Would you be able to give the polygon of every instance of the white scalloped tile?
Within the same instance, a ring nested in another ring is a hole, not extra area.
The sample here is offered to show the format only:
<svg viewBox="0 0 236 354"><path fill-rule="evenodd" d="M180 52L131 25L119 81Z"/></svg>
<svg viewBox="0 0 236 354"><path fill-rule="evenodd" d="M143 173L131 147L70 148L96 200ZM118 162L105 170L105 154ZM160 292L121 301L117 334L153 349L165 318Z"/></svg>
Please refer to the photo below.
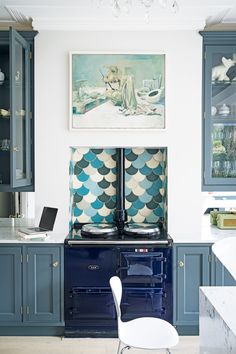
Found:
<svg viewBox="0 0 236 354"><path fill-rule="evenodd" d="M96 196L90 192L86 195L82 197L84 198L83 199L87 202L90 203L94 202L97 198L97 196Z"/></svg>
<svg viewBox="0 0 236 354"><path fill-rule="evenodd" d="M111 157L110 155L110 159L109 159L105 161L104 160L104 164L107 168L111 168L109 169L116 167L116 161L114 161Z"/></svg>
<svg viewBox="0 0 236 354"><path fill-rule="evenodd" d="M137 185L134 189L133 187L133 192L136 196L140 196L144 194L145 190L144 188L140 187L140 185Z"/></svg>
<svg viewBox="0 0 236 354"><path fill-rule="evenodd" d="M160 162L163 161L163 153L160 151L157 152L157 153L153 155L153 156L155 160Z"/></svg>
<svg viewBox="0 0 236 354"><path fill-rule="evenodd" d="M90 207L90 203L86 201L85 201L83 198L80 202L76 203L77 208L83 210L85 210L89 208Z"/></svg>
<svg viewBox="0 0 236 354"><path fill-rule="evenodd" d="M146 165L150 168L154 169L155 168L159 165L159 161L155 160L153 156L149 161L146 162Z"/></svg>
<svg viewBox="0 0 236 354"><path fill-rule="evenodd" d="M130 179L130 180L126 182L127 187L131 189L137 188L136 187L140 184L133 178Z"/></svg>
<svg viewBox="0 0 236 354"><path fill-rule="evenodd" d="M83 170L87 175L91 177L91 175L97 174L97 169L93 167L89 164L88 166L83 169Z"/></svg>
<svg viewBox="0 0 236 354"><path fill-rule="evenodd" d="M145 152L146 149L142 148L132 148L132 152L137 155L140 155Z"/></svg>
<svg viewBox="0 0 236 354"><path fill-rule="evenodd" d="M131 177L133 178L137 181L140 182L142 181L147 177L144 175L139 171L134 175Z"/></svg>
<svg viewBox="0 0 236 354"><path fill-rule="evenodd" d="M109 209L104 205L100 210L99 208L99 213L100 215L105 217L109 215L111 213L111 209Z"/></svg>
<svg viewBox="0 0 236 354"><path fill-rule="evenodd" d="M133 215L132 220L135 222L144 222L145 220L145 216L141 215L141 213L139 212L134 216Z"/></svg>
<svg viewBox="0 0 236 354"><path fill-rule="evenodd" d="M145 207L141 209L139 213L141 213L139 214L143 216L146 217L153 211L146 206Z"/></svg>
<svg viewBox="0 0 236 354"><path fill-rule="evenodd" d="M72 175L71 178L71 182L73 190L74 189L80 189L78 188L82 187L83 183L82 181L79 181L76 175Z"/></svg>
<svg viewBox="0 0 236 354"><path fill-rule="evenodd" d="M132 161L130 161L126 159L125 160L125 167L126 169L130 167L132 165Z"/></svg>
<svg viewBox="0 0 236 354"><path fill-rule="evenodd" d="M110 196L114 196L116 194L116 190L111 184L105 191L106 194Z"/></svg>
<svg viewBox="0 0 236 354"><path fill-rule="evenodd" d="M109 182L113 182L116 181L116 176L111 170L106 176L106 180Z"/></svg>
<svg viewBox="0 0 236 354"><path fill-rule="evenodd" d="M99 182L103 180L104 176L100 174L96 171L96 173L90 176L90 179L94 182Z"/></svg>

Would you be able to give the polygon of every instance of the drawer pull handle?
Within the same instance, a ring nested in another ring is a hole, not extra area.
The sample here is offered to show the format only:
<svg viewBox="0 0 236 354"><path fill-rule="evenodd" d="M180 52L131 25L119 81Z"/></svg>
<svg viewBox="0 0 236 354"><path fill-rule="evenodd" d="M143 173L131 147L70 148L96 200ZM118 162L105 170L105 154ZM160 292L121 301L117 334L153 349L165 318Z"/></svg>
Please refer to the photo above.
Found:
<svg viewBox="0 0 236 354"><path fill-rule="evenodd" d="M183 261L179 261L179 266L180 268L184 267L184 262Z"/></svg>
<svg viewBox="0 0 236 354"><path fill-rule="evenodd" d="M54 266L56 268L59 264L58 260L57 262L56 260L53 264L53 268Z"/></svg>

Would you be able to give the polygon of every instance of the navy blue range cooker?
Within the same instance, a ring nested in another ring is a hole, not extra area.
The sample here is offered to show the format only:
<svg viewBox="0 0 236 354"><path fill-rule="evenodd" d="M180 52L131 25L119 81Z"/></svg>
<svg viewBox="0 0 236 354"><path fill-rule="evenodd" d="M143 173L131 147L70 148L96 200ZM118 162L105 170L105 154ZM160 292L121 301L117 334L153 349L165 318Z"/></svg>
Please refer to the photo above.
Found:
<svg viewBox="0 0 236 354"><path fill-rule="evenodd" d="M123 322L139 317L149 316L162 318L172 323L173 312L172 297L172 239L160 224L127 224L124 205L123 152L120 148L119 159L119 174L117 190L117 204L113 224L76 224L65 240L65 298L65 337L114 337L117 333L116 312L108 279L115 275L119 276L123 285L123 295L121 305Z"/></svg>

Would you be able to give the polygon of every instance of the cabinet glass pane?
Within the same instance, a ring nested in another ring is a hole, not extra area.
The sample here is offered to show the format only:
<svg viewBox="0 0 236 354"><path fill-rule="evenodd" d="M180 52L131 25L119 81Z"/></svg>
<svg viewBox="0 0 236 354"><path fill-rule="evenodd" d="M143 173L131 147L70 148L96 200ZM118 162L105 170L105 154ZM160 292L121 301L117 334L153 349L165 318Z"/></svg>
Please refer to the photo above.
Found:
<svg viewBox="0 0 236 354"><path fill-rule="evenodd" d="M229 117L233 118L236 114L236 64L236 53L229 51L230 52L218 53L213 53L211 62L212 62L212 73L211 98L211 115L216 118L223 117Z"/></svg>
<svg viewBox="0 0 236 354"><path fill-rule="evenodd" d="M227 177L228 178L236 178L236 123L230 124L232 123L226 123L224 124L213 124L212 137L212 177L217 178Z"/></svg>
<svg viewBox="0 0 236 354"><path fill-rule="evenodd" d="M17 58L15 74L15 91L16 127L17 134L16 135L16 146L14 147L16 159L16 179L20 179L25 178L26 174L26 163L25 159L26 153L26 99L25 90L26 92L25 83L25 60L26 52L24 48L23 48L21 44L17 43L15 48L16 52L16 58Z"/></svg>
<svg viewBox="0 0 236 354"><path fill-rule="evenodd" d="M8 45L0 45L0 70L1 68L0 76L0 184L10 184L10 104L9 89L10 91L9 82L9 50ZM2 76L2 82L1 80Z"/></svg>

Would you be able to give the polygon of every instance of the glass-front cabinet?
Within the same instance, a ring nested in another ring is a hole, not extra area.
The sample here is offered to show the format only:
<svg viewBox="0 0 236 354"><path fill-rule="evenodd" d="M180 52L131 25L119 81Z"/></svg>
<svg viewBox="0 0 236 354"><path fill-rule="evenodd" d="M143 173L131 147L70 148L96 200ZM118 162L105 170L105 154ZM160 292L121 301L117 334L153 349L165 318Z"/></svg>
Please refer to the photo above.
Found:
<svg viewBox="0 0 236 354"><path fill-rule="evenodd" d="M33 140L34 136L33 115L33 64L32 59L33 39L36 33L34 32L23 32L19 33L15 30L11 29L10 31L0 31L0 129L0 191L33 190L34 182L33 170L34 162L34 153Z"/></svg>
<svg viewBox="0 0 236 354"><path fill-rule="evenodd" d="M203 179L203 190L208 191L235 191L236 185L236 32L210 32L204 31L199 33L203 36Z"/></svg>

